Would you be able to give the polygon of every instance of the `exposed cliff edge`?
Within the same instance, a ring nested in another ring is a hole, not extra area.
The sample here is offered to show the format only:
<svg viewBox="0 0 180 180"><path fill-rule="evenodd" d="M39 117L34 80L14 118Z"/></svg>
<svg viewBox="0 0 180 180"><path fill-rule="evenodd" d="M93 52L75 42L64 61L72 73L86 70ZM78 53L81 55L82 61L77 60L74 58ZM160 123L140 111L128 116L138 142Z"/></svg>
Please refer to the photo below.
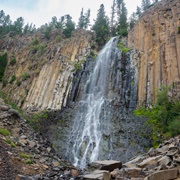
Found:
<svg viewBox="0 0 180 180"><path fill-rule="evenodd" d="M21 107L25 110L29 110L60 109L66 105L67 98L71 89L72 77L77 64L79 69L79 67L83 66L83 62L90 53L90 42L92 38L92 34L90 32L81 30L83 31L76 31L71 38L67 39L62 39L59 43L60 32L56 31L51 34L51 39L47 40L40 32L35 33L34 35L11 38L8 34L1 42L1 51L6 51L8 54L8 66L7 66L4 78L8 82L6 86L2 89L10 99ZM12 65L10 62L14 56L16 60L16 63ZM12 77L12 76L16 77L14 81L10 82Z"/></svg>
<svg viewBox="0 0 180 180"><path fill-rule="evenodd" d="M155 100L156 95L156 91L160 88L161 84L170 85L174 84L175 85L180 83L180 33L178 32L178 28L180 25L180 4L179 0L163 0L152 7L145 12L133 29L129 32L128 37L128 44L129 48L135 49L139 51L138 60L138 64L139 68L138 73L138 101L140 104L144 103L148 105L152 100Z"/></svg>

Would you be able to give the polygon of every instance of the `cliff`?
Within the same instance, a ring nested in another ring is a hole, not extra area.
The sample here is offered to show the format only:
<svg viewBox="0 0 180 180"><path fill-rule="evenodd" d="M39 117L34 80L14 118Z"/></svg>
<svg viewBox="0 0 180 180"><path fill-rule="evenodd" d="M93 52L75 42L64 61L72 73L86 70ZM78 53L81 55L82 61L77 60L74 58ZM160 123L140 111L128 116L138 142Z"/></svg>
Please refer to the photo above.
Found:
<svg viewBox="0 0 180 180"><path fill-rule="evenodd" d="M13 37L13 38L8 35L2 39L1 44L1 51L6 51L8 55L8 64L5 73L4 78L7 82L7 86L2 89L8 97L10 99L24 109L34 111L34 110L55 109L60 109L67 104L66 103L68 95L71 90L71 85L73 74L77 68L81 68L85 59L90 53L90 41L92 36L90 32L84 31L76 31L71 38L65 39L60 40L61 32L55 31L51 33L51 39L47 40L40 32L38 32L32 35L19 37ZM15 56L15 63L11 63L11 61Z"/></svg>
<svg viewBox="0 0 180 180"><path fill-rule="evenodd" d="M178 28L180 25L180 4L179 0L163 0L153 6L144 13L137 24L135 26L128 34L128 44L129 48L138 50L138 68L139 66L138 75L138 100L139 104L145 103L148 104L153 100L155 100L157 90L160 88L161 84L170 85L174 84L176 89L180 82L180 34Z"/></svg>

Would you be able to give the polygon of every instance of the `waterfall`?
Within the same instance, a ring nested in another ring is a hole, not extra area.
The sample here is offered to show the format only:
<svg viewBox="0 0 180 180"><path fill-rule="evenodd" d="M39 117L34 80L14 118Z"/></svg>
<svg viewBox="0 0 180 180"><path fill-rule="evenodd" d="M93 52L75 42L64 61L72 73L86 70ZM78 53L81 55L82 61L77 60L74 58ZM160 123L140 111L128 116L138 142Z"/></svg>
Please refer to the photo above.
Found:
<svg viewBox="0 0 180 180"><path fill-rule="evenodd" d="M103 120L102 112L103 106L105 102L108 98L108 80L111 67L111 61L115 61L115 57L116 59L119 51L117 47L118 37L112 37L99 54L95 60L95 65L93 71L89 76L88 80L86 82L85 86L85 90L81 96L82 97L78 105L78 109L76 113L75 117L73 121L73 127L70 133L71 141L69 145L71 160L74 164L76 166L83 168L86 166L87 162L91 162L97 160L99 155L100 141L101 143L103 129L102 128L101 123Z"/></svg>

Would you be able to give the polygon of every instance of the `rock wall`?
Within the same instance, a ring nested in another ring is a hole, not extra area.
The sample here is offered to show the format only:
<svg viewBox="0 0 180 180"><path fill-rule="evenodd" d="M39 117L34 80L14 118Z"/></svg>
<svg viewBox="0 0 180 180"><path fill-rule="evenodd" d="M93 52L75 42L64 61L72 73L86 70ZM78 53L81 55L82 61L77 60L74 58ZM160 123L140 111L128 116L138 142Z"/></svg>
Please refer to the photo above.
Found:
<svg viewBox="0 0 180 180"><path fill-rule="evenodd" d="M180 27L180 0L163 0L153 6L144 13L137 24L135 26L128 34L128 46L139 51L138 56L138 64L139 68L138 79L138 98L139 104L149 104L153 100L155 100L157 90L160 88L161 84L170 85L174 83L177 84L180 82L180 34L178 31L178 27Z"/></svg>
<svg viewBox="0 0 180 180"><path fill-rule="evenodd" d="M34 35L29 36L17 37L13 38L9 37L4 38L2 44L1 51L6 51L8 54L8 65L6 70L4 79L8 82L6 87L2 89L8 97L19 106L26 110L32 110L30 111L49 109L60 109L66 105L67 98L71 90L72 78L75 71L75 64L79 64L79 66L82 66L82 63L90 53L90 41L92 36L90 32L84 31L76 31L71 38L63 39L59 42L58 41L61 33L57 31L53 32L50 40L45 39L43 35L39 31ZM16 65L10 65L10 62L13 56L16 58ZM10 83L11 79L14 74L16 77L15 81ZM38 44L36 41L37 38Z"/></svg>

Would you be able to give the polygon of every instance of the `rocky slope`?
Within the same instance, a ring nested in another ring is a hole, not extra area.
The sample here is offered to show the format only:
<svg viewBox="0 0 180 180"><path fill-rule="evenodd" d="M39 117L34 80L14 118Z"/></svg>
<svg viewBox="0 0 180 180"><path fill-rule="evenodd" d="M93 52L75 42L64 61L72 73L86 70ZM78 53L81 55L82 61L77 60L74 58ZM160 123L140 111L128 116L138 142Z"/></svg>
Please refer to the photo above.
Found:
<svg viewBox="0 0 180 180"><path fill-rule="evenodd" d="M14 179L18 180L29 179L37 180L38 179L69 179L78 176L79 174L75 167L72 166L68 163L62 160L55 152L51 143L47 139L42 137L39 133L35 132L27 123L25 119L23 119L19 113L10 106L4 103L4 101L0 98L0 179L7 180Z"/></svg>
<svg viewBox="0 0 180 180"><path fill-rule="evenodd" d="M140 104L144 103L149 104L153 100L155 100L156 95L156 91L160 88L161 84L170 85L174 84L175 86L180 84L180 33L178 32L178 28L180 25L180 4L179 0L162 0L146 11L142 16L139 21L132 30L128 33L128 47L139 50L138 57L138 64L139 68L138 79L138 100Z"/></svg>
<svg viewBox="0 0 180 180"><path fill-rule="evenodd" d="M177 137L173 138L159 145L160 146L156 149L152 148L146 154L140 155L131 159L130 161L123 164L121 162L115 161L100 161L94 162L90 164L91 169L96 169L96 170L91 173L92 174L83 175L84 179L90 179L109 180L113 179L118 180L153 180L170 180L179 179L180 177L180 136ZM98 167L99 170L97 170Z"/></svg>
<svg viewBox="0 0 180 180"><path fill-rule="evenodd" d="M42 33L38 32L32 35L25 36L19 37L11 37L9 34L0 41L1 52L7 52L8 56L8 66L7 66L4 78L8 83L3 89L7 96L20 107L26 110L30 110L59 109L66 105L67 98L71 89L71 85L73 74L77 68L81 68L85 59L90 53L90 41L92 37L91 33L86 31L75 31L71 38L65 39L61 39L61 31L53 31L49 40L46 39ZM10 63L14 56L17 62L13 64ZM14 81L11 81L12 76L16 77Z"/></svg>

